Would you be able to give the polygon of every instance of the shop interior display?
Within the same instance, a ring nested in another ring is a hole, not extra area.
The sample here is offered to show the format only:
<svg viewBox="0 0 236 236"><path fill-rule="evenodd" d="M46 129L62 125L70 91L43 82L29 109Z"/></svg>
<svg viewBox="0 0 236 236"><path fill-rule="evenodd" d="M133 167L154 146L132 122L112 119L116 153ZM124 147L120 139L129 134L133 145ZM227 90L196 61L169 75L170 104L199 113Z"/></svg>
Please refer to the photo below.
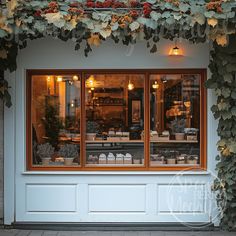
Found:
<svg viewBox="0 0 236 236"><path fill-rule="evenodd" d="M71 75L56 76L36 75L32 77L32 99L31 108L33 166L80 166L82 157L85 166L145 166L145 143L147 139L145 135L145 122L147 122L145 114L145 76L141 74L85 74L84 100L81 96L82 83L79 76ZM150 131L148 138L150 145L150 161L147 165L154 166L191 165L200 165L200 75L172 74L168 75L154 74L149 77L150 97L149 125ZM81 133L81 126L83 126L84 133ZM51 154L41 154L47 151ZM82 144L85 148L81 149Z"/></svg>

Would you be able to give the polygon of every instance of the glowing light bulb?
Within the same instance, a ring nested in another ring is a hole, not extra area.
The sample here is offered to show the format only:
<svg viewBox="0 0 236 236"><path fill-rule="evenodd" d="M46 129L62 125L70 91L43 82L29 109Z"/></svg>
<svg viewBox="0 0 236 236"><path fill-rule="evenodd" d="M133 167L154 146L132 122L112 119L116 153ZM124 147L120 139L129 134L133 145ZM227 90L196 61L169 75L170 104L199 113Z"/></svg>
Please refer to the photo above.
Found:
<svg viewBox="0 0 236 236"><path fill-rule="evenodd" d="M159 84L157 82L156 80L152 86L153 89L158 89L159 88Z"/></svg>
<svg viewBox="0 0 236 236"><path fill-rule="evenodd" d="M86 84L86 86L90 88L94 88L95 86L95 79L93 75L92 75L87 79Z"/></svg>
<svg viewBox="0 0 236 236"><path fill-rule="evenodd" d="M59 76L58 78L57 76L57 82L62 82L63 80L63 78Z"/></svg>
<svg viewBox="0 0 236 236"><path fill-rule="evenodd" d="M172 56L183 56L183 52L182 51L177 45L177 40L178 40L176 37L175 42L175 46L169 51L169 55Z"/></svg>
<svg viewBox="0 0 236 236"><path fill-rule="evenodd" d="M71 107L74 107L75 106L74 101L73 99L71 102Z"/></svg>
<svg viewBox="0 0 236 236"><path fill-rule="evenodd" d="M128 86L128 90L133 90L134 88L134 84L129 81Z"/></svg>
<svg viewBox="0 0 236 236"><path fill-rule="evenodd" d="M169 53L170 56L183 56L182 50L178 47L176 46L172 48Z"/></svg>
<svg viewBox="0 0 236 236"><path fill-rule="evenodd" d="M47 78L47 82L51 82L51 77L49 75Z"/></svg>
<svg viewBox="0 0 236 236"><path fill-rule="evenodd" d="M77 75L74 75L72 79L74 80L72 81L78 81L79 79Z"/></svg>

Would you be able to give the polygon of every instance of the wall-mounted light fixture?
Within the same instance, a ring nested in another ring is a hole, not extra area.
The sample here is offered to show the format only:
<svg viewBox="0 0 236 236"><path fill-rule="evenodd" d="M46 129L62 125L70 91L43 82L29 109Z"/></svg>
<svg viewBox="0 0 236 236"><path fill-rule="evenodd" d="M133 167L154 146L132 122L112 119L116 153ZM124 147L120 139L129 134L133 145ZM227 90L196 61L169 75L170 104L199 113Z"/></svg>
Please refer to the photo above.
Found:
<svg viewBox="0 0 236 236"><path fill-rule="evenodd" d="M175 41L175 46L172 48L171 48L169 52L169 56L183 56L183 52L181 48L177 46L177 38Z"/></svg>

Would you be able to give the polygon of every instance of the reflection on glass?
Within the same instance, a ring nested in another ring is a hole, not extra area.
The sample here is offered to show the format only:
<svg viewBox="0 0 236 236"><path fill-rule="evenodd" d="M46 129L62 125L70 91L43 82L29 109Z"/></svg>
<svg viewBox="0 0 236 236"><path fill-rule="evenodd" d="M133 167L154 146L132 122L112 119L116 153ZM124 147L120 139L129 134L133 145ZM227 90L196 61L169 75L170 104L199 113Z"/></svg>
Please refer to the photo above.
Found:
<svg viewBox="0 0 236 236"><path fill-rule="evenodd" d="M87 75L86 80L86 163L90 165L139 165L143 164L144 154L143 136L144 124L144 75L106 74L96 74L94 75Z"/></svg>
<svg viewBox="0 0 236 236"><path fill-rule="evenodd" d="M199 164L200 148L199 142L200 114L200 75L183 75L179 74L167 75L160 75L151 75L150 82L150 142L151 140L150 149L150 162L151 166L162 165L194 165Z"/></svg>
<svg viewBox="0 0 236 236"><path fill-rule="evenodd" d="M33 159L32 161L33 165L56 166L73 165L77 165L81 162L79 156L80 148L80 81L78 75L70 75L56 76L52 75L48 76L42 75L43 76L36 75L32 77L32 90L31 88L32 95L31 110L32 132L32 153Z"/></svg>

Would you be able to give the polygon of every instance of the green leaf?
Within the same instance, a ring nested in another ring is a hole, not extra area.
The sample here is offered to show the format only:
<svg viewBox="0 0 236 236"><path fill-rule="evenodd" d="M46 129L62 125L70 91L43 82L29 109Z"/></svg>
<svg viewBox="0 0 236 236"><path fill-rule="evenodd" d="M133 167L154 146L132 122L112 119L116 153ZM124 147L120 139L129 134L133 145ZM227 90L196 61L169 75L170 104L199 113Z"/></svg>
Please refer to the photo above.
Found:
<svg viewBox="0 0 236 236"><path fill-rule="evenodd" d="M157 48L156 44L154 44L150 51L152 53L153 53L157 52Z"/></svg>
<svg viewBox="0 0 236 236"><path fill-rule="evenodd" d="M225 120L232 118L232 113L229 111L223 111L222 114L222 118Z"/></svg>
<svg viewBox="0 0 236 236"><path fill-rule="evenodd" d="M208 79L205 83L205 86L208 88L212 89L217 88L217 84L214 79L210 78L212 79Z"/></svg>
<svg viewBox="0 0 236 236"><path fill-rule="evenodd" d="M112 31L110 30L102 30L99 32L102 37L105 38L109 37L110 36Z"/></svg>
<svg viewBox="0 0 236 236"><path fill-rule="evenodd" d="M215 14L215 12L213 11L208 11L204 13L205 17L210 18L212 18Z"/></svg>
<svg viewBox="0 0 236 236"><path fill-rule="evenodd" d="M96 20L99 20L100 19L99 14L98 12L93 12L92 14L92 18Z"/></svg>
<svg viewBox="0 0 236 236"><path fill-rule="evenodd" d="M153 20L157 21L161 18L162 14L160 13L155 12L157 11L151 11L150 15Z"/></svg>
<svg viewBox="0 0 236 236"><path fill-rule="evenodd" d="M217 111L218 111L218 106L217 105L213 105L211 108L211 110L213 113Z"/></svg>
<svg viewBox="0 0 236 236"><path fill-rule="evenodd" d="M232 108L231 111L232 115L235 116L236 116L236 106Z"/></svg>
<svg viewBox="0 0 236 236"><path fill-rule="evenodd" d="M230 83L230 81L231 83L233 79L233 75L231 73L227 73L229 74L226 74L223 76L225 81Z"/></svg>
<svg viewBox="0 0 236 236"><path fill-rule="evenodd" d="M218 107L219 111L226 110L228 110L229 106L229 104L224 102L220 102L218 105Z"/></svg>
<svg viewBox="0 0 236 236"><path fill-rule="evenodd" d="M158 28L157 27L157 22L151 19L146 19L145 25L149 28L154 29Z"/></svg>
<svg viewBox="0 0 236 236"><path fill-rule="evenodd" d="M166 19L166 23L170 25L174 24L175 20L173 17L170 17Z"/></svg>
<svg viewBox="0 0 236 236"><path fill-rule="evenodd" d="M234 142L230 144L229 147L230 152L235 153L236 153L236 142Z"/></svg>
<svg viewBox="0 0 236 236"><path fill-rule="evenodd" d="M236 91L232 91L231 96L231 98L236 99Z"/></svg>
<svg viewBox="0 0 236 236"><path fill-rule="evenodd" d="M166 19L170 17L171 15L169 11L165 11L162 15L162 18L166 18Z"/></svg>
<svg viewBox="0 0 236 236"><path fill-rule="evenodd" d="M204 15L200 13L196 13L193 19L196 20L194 21L201 25L205 24L205 22L206 20Z"/></svg>
<svg viewBox="0 0 236 236"><path fill-rule="evenodd" d="M228 98L231 94L231 90L228 88L223 87L222 90L222 95L226 98Z"/></svg>
<svg viewBox="0 0 236 236"><path fill-rule="evenodd" d="M137 30L140 26L140 24L136 21L132 22L129 26L129 28L132 30L130 31L134 31Z"/></svg>
<svg viewBox="0 0 236 236"><path fill-rule="evenodd" d="M111 26L112 31L116 31L119 27L119 26L118 22L115 22L112 26L112 28Z"/></svg>
<svg viewBox="0 0 236 236"><path fill-rule="evenodd" d="M226 67L227 71L230 72L236 72L236 64L228 64Z"/></svg>
<svg viewBox="0 0 236 236"><path fill-rule="evenodd" d="M182 15L177 13L172 14L174 15L174 19L178 21L182 18Z"/></svg>
<svg viewBox="0 0 236 236"><path fill-rule="evenodd" d="M157 0L147 0L145 1L152 4L156 3Z"/></svg>
<svg viewBox="0 0 236 236"><path fill-rule="evenodd" d="M7 36L7 32L4 30L0 29L0 38L3 38Z"/></svg>
<svg viewBox="0 0 236 236"><path fill-rule="evenodd" d="M180 11L185 12L187 12L189 9L189 5L188 4L180 3L179 6Z"/></svg>

